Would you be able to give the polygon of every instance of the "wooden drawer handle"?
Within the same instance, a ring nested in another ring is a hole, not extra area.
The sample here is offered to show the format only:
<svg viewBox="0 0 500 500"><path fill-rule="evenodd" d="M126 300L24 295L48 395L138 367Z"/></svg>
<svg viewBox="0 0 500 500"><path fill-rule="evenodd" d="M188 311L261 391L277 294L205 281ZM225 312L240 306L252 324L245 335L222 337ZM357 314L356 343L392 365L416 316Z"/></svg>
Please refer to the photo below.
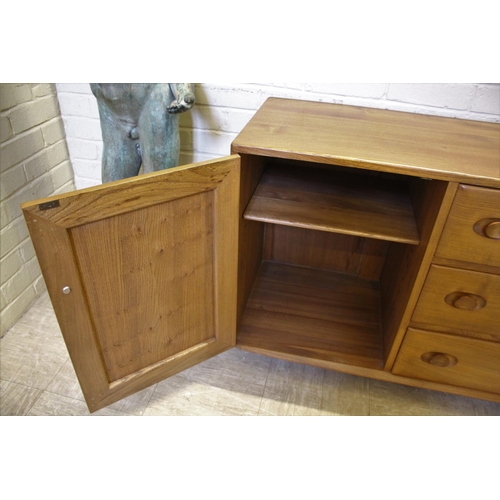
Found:
<svg viewBox="0 0 500 500"><path fill-rule="evenodd" d="M431 365L444 368L453 366L458 363L458 359L451 355L439 352L427 352L421 355L421 360Z"/></svg>
<svg viewBox="0 0 500 500"><path fill-rule="evenodd" d="M483 219L477 222L474 226L474 231L481 236L491 239L500 240L500 219L489 218L491 219Z"/></svg>
<svg viewBox="0 0 500 500"><path fill-rule="evenodd" d="M486 300L482 297L478 295L460 292L454 292L445 296L445 302L451 306L461 310L473 311L478 310L484 308L486 304Z"/></svg>
<svg viewBox="0 0 500 500"><path fill-rule="evenodd" d="M486 235L488 238L500 240L500 221L490 222L485 228L484 231Z"/></svg>

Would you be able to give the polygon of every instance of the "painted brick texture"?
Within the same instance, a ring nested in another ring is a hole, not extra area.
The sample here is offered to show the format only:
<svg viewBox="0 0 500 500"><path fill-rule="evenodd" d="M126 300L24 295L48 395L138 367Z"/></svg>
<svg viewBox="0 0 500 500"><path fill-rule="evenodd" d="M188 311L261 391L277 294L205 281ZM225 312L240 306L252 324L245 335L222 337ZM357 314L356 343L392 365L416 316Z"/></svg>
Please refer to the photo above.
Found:
<svg viewBox="0 0 500 500"><path fill-rule="evenodd" d="M73 172L65 139L64 123L61 119L55 84L43 84L0 84L0 121L1 125L0 186L0 212L1 218L0 241L0 318L2 335L18 320L35 298L45 290L45 286L19 204L35 199L74 190Z"/></svg>
<svg viewBox="0 0 500 500"><path fill-rule="evenodd" d="M227 155L230 150L230 144L260 106L269 97L282 97L372 107L466 119L500 122L500 84L456 83L445 84L363 83L270 83L236 84L211 83L195 85L196 105L189 113L181 115L180 125L181 141L181 164ZM76 187L81 188L99 184L101 180L100 168L102 149L102 141L97 104L88 84L57 84L57 90L71 158L74 167Z"/></svg>

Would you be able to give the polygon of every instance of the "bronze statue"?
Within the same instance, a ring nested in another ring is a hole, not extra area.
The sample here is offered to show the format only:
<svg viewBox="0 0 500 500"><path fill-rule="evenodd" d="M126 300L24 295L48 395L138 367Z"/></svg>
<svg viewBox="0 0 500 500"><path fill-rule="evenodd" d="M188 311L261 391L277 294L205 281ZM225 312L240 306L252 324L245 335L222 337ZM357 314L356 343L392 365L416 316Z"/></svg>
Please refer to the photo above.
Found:
<svg viewBox="0 0 500 500"><path fill-rule="evenodd" d="M180 143L178 126L179 122L178 114L187 111L192 108L195 100L192 83L154 83L144 84L94 83L90 85L92 92L97 99L103 139L102 182L107 182L137 175L142 164L144 173L146 173L177 166L179 157Z"/></svg>

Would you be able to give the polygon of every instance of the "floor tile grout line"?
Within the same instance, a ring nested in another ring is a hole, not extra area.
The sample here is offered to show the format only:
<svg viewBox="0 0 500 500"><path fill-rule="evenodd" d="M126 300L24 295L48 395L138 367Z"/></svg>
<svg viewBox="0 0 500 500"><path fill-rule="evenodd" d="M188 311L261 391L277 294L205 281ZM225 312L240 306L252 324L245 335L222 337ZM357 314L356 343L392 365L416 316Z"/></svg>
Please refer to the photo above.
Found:
<svg viewBox="0 0 500 500"><path fill-rule="evenodd" d="M474 399L471 400L471 401L473 412L474 410L474 416L480 416L476 407L476 405Z"/></svg>
<svg viewBox="0 0 500 500"><path fill-rule="evenodd" d="M38 396L34 399L33 403L27 408L25 412L22 416L26 416L36 403L45 391L42 389L29 385L24 384L17 382L11 380L1 379L2 380L10 385L10 384L14 384L25 388L34 390L39 392Z"/></svg>
<svg viewBox="0 0 500 500"><path fill-rule="evenodd" d="M41 388L30 385L12 380L1 378L0 380L4 381L5 382L11 383L28 388L38 390L44 392L45 389L41 389Z"/></svg>
<svg viewBox="0 0 500 500"><path fill-rule="evenodd" d="M50 385L61 371L70 358L69 357L69 353L66 358L63 362L59 368L50 380L47 385L43 390L45 391Z"/></svg>
<svg viewBox="0 0 500 500"><path fill-rule="evenodd" d="M262 393L261 393L259 406L256 417L257 416L261 416L261 409L264 397L264 395L267 385L271 368L271 366L274 360L275 359L271 358L269 363L268 368L266 375L266 379L263 386Z"/></svg>
<svg viewBox="0 0 500 500"><path fill-rule="evenodd" d="M366 416L372 416L372 412L371 403L372 403L371 399L372 385L372 380L370 379L368 379L368 415Z"/></svg>
<svg viewBox="0 0 500 500"><path fill-rule="evenodd" d="M85 399L81 399L69 396L53 391L46 389L42 391L42 392L53 395L66 398L72 400L81 402L85 402Z"/></svg>
<svg viewBox="0 0 500 500"><path fill-rule="evenodd" d="M66 358L50 380L44 388L39 391L41 391L37 398L36 399L26 412L25 415L27 416L44 393L59 395L59 394L48 391L47 389L60 372L69 359L69 353Z"/></svg>
<svg viewBox="0 0 500 500"><path fill-rule="evenodd" d="M44 390L40 390L40 392L33 402L29 407L24 414L24 416L28 416L30 412L45 392Z"/></svg>
<svg viewBox="0 0 500 500"><path fill-rule="evenodd" d="M145 416L145 414L154 395L157 390L158 384L160 383L156 383L150 397L149 397L148 401L144 407L144 409L141 414L140 416Z"/></svg>

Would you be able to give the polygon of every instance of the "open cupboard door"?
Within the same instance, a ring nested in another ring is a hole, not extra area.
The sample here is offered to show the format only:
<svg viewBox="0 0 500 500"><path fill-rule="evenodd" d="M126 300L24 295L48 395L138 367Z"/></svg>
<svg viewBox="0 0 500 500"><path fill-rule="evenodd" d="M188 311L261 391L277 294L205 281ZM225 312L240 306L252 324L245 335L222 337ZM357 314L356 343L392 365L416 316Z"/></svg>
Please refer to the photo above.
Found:
<svg viewBox="0 0 500 500"><path fill-rule="evenodd" d="M179 167L24 204L22 208L59 324L89 409L95 411L234 346L236 341L236 305L240 158L235 155L216 160Z"/></svg>

